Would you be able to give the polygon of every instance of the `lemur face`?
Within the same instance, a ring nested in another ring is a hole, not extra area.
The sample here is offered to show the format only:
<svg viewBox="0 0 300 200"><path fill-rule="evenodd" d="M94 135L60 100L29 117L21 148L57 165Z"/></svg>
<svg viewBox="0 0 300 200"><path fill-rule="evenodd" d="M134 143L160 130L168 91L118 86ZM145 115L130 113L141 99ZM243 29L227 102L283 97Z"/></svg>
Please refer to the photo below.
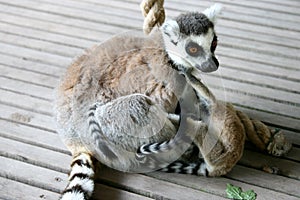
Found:
<svg viewBox="0 0 300 200"><path fill-rule="evenodd" d="M212 72L218 70L219 63L214 54L215 50L217 46L217 37L214 30L214 25L216 16L220 9L220 5L215 5L210 8L206 10L202 13L197 12L179 15L175 20L169 20L162 25L162 30L167 51L170 57L175 63L184 67L192 67L197 69L203 72Z"/></svg>

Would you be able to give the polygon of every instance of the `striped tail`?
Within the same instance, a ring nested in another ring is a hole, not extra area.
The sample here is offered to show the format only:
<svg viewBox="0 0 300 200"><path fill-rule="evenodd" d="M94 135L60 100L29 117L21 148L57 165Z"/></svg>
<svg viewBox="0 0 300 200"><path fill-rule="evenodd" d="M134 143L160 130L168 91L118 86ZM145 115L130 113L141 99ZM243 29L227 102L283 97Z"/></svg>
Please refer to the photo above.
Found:
<svg viewBox="0 0 300 200"><path fill-rule="evenodd" d="M188 174L200 176L208 176L208 171L206 167L206 164L203 160L202 162L200 161L196 163L188 163L180 161L176 161L163 168L157 171L160 171L168 173L173 173Z"/></svg>
<svg viewBox="0 0 300 200"><path fill-rule="evenodd" d="M94 189L94 184L95 168L94 166L95 162L93 157L88 154L84 153L81 153L73 158L73 160L71 164L71 170L69 176L69 183L65 190L63 192L61 198L60 196L60 200L86 200L90 199L93 193Z"/></svg>
<svg viewBox="0 0 300 200"><path fill-rule="evenodd" d="M172 138L169 140L158 143L153 143L145 144L141 146L137 149L136 155L136 159L141 160L142 158L143 160L145 156L153 154L157 154L167 152L174 148L180 144L185 143L189 144L193 142L192 141L190 137L186 135L182 134L179 138L176 137Z"/></svg>

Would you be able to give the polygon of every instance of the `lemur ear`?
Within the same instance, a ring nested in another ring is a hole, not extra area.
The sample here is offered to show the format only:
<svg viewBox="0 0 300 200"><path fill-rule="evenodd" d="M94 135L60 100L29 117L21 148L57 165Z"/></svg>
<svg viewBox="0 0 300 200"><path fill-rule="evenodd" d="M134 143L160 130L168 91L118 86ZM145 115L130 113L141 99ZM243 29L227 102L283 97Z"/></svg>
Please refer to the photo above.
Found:
<svg viewBox="0 0 300 200"><path fill-rule="evenodd" d="M220 4L215 4L209 8L208 8L202 12L204 13L202 14L205 14L209 20L215 24L218 16L221 12L222 8L222 5Z"/></svg>
<svg viewBox="0 0 300 200"><path fill-rule="evenodd" d="M161 28L164 35L169 38L170 42L171 42L175 45L177 45L180 35L180 29L178 23L174 20L170 20L170 19L168 20L163 24Z"/></svg>

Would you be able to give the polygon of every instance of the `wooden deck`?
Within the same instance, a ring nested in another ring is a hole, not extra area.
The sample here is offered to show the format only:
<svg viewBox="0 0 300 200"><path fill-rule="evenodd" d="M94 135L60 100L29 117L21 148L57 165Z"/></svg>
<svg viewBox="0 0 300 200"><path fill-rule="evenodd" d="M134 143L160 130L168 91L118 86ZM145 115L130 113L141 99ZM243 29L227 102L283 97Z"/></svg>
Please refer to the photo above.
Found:
<svg viewBox="0 0 300 200"><path fill-rule="evenodd" d="M156 173L144 174L126 174L107 169L102 174L96 188L96 199L175 199L179 200L190 199L224 199L226 184L230 183L241 187L245 190L252 189L258 194L258 199L274 199L279 200L300 199L300 25L300 0L294 0L190 0L186 1L176 0L166 0L165 5L168 16L172 17L183 11L203 10L214 2L224 3L225 9L218 25L219 45L217 52L221 65L218 72L206 76L209 85L218 96L225 87L227 100L234 103L237 108L247 113L252 117L263 121L272 127L278 127L284 130L294 147L286 158L277 158L259 153L250 149L246 149L243 158L230 174L221 178L210 178L173 174ZM0 199L28 200L35 199L57 200L60 192L66 187L67 174L71 157L57 135L52 117L52 93L65 69L75 56L81 54L83 50L112 36L117 33L142 27L143 20L139 8L140 0L62 0L58 1L46 0L0 0L0 152ZM279 167L282 173L278 175L267 174L260 169L265 165ZM223 85L218 85L220 78L221 73Z"/></svg>

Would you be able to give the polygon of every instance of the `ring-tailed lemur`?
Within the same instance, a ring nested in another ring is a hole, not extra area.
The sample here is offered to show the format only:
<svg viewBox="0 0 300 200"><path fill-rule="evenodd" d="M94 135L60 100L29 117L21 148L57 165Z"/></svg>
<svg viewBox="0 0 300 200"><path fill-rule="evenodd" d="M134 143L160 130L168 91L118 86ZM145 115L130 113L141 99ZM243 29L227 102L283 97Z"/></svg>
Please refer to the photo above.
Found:
<svg viewBox="0 0 300 200"><path fill-rule="evenodd" d="M216 4L202 13L191 13L180 15L174 20L167 20L160 29L147 38L131 35L125 35L115 37L93 48L78 58L70 65L57 90L57 96L55 106L55 115L58 126L58 131L64 142L73 155L68 184L60 199L89 199L93 194L96 161L113 168L124 171L141 172L152 170L144 160L136 159L135 153L141 145L150 143L166 141L176 136L179 127L170 116L176 112L178 103L181 99L185 100L184 106L190 104L190 110L197 110L193 103L198 101L192 89L186 86L186 80L177 72L185 66L193 66L204 72L210 72L218 69L218 62L214 55L214 50L216 46L216 35L214 31L214 21L220 9ZM164 163L170 163L178 159L188 146L184 145L173 153L157 157ZM191 133L196 132L195 127L187 126ZM191 118L186 117L186 125Z"/></svg>
<svg viewBox="0 0 300 200"><path fill-rule="evenodd" d="M148 170L145 164L136 158L135 153L141 144L165 141L175 136L178 128L168 117L170 113L174 113L180 99L186 99L191 102L197 100L191 89L186 89L186 80L176 71L183 65L192 65L206 72L215 71L219 66L212 50L216 44L216 38L214 30L214 20L221 7L218 6L214 6L201 13L189 13L178 16L175 20L167 20L160 29L147 38L131 35L125 35L115 37L97 46L78 58L68 69L58 89L55 108L58 125L58 131L64 142L74 157L69 178L69 184L60 199L89 199L94 188L93 181L96 159L105 165L123 171L133 171L138 172ZM165 163L170 163L179 158L183 150L179 149L177 153L167 155L159 158ZM194 110L192 102L190 110ZM179 58L184 55L184 60Z"/></svg>

